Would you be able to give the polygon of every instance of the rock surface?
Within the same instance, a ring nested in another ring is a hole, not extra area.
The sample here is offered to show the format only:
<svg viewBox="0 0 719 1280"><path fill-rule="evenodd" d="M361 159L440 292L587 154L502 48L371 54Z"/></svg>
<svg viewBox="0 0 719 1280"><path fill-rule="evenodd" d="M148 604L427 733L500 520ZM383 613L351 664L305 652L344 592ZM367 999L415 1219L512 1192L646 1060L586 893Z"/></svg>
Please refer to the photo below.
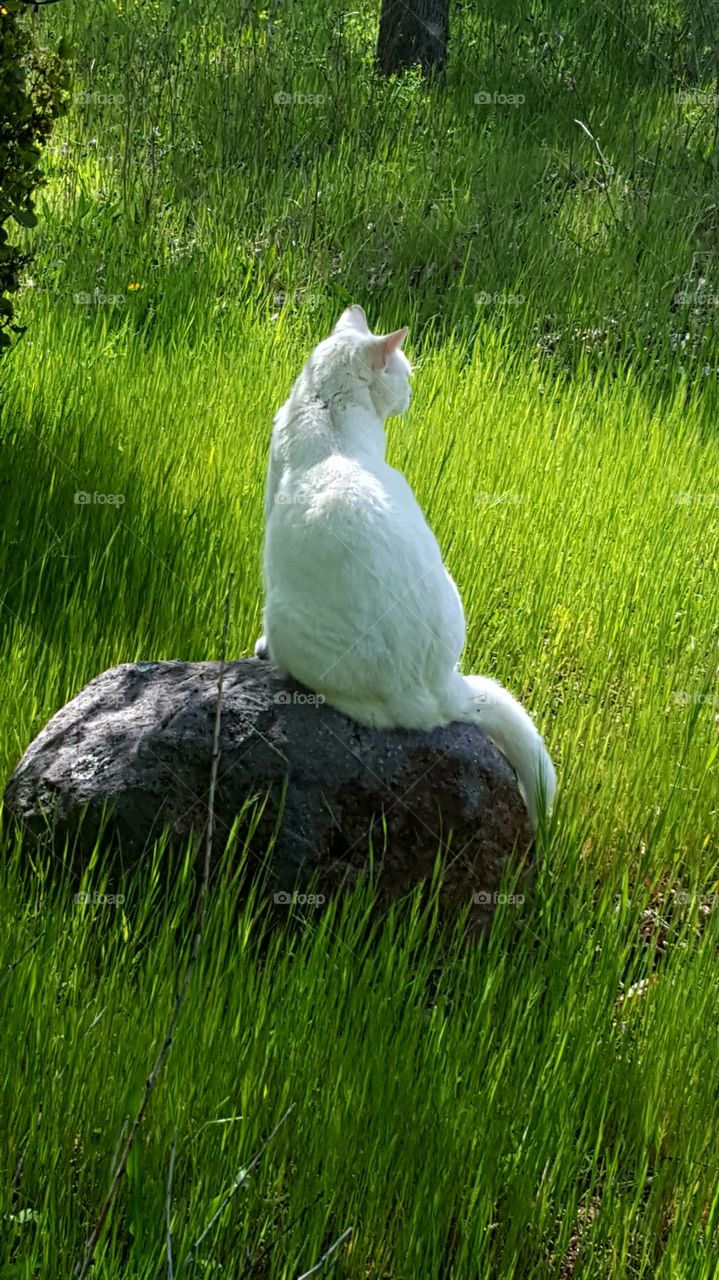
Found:
<svg viewBox="0 0 719 1280"><path fill-rule="evenodd" d="M491 919L504 868L514 852L524 856L531 845L531 828L510 766L479 727L457 723L428 733L374 730L357 724L273 670L269 664L253 658L226 663L222 707L214 853L218 854L244 801L253 795L267 800L250 844L250 865L268 873L267 892L330 894L368 874L370 837L373 851L373 879L384 902L405 894L420 881L430 881L438 851L443 854L445 870L441 901L444 914L469 906L473 927L482 930ZM54 716L25 753L10 780L5 795L6 816L22 826L26 838L64 852L75 872L81 871L97 837L104 807L107 814L102 845L129 871L165 825L172 844L185 844L191 831L205 830L219 664L166 661L122 665L100 674Z"/></svg>

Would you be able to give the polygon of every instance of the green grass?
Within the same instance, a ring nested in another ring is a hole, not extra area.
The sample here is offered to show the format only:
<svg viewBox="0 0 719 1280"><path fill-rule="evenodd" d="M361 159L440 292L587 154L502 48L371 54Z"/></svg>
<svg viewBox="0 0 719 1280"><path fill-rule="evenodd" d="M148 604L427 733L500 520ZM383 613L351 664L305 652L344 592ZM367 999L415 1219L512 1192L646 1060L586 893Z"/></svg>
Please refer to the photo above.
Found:
<svg viewBox="0 0 719 1280"><path fill-rule="evenodd" d="M363 303L375 328L408 322L416 385L408 418L389 423L389 458L406 472L436 532L468 612L466 668L497 676L531 708L557 762L561 790L532 903L501 909L492 938L470 952L415 906L368 938L371 902L356 894L262 943L262 896L238 914L231 866L212 886L208 930L180 1026L99 1252L98 1276L166 1276L164 1218L170 1148L178 1133L171 1217L177 1266L289 1106L293 1109L187 1272L293 1280L350 1226L353 1233L322 1270L349 1280L712 1279L719 1240L716 1011L719 485L716 217L711 48L698 7L687 31L672 5L592 9L547 4L529 21L522 5L454 6L454 53L446 83L427 90L415 78L379 85L371 72L376 6L254 9L241 20L229 3L118 5L99 0L40 18L49 39L72 27L80 97L55 136L20 312L28 331L0 370L0 773L4 780L45 721L99 670L132 659L218 657L228 572L236 574L228 654L248 654L259 630L263 486L271 421L308 352L349 300ZM70 1276L110 1183L113 1158L165 1029L189 936L190 862L168 889L159 864L133 886L91 879L127 902L85 907L13 845L0 871L0 1277ZM483 107L473 96L486 88L525 96L519 107ZM321 95L321 103L276 104L278 92ZM75 494L118 495L118 502L75 502Z"/></svg>
<svg viewBox="0 0 719 1280"><path fill-rule="evenodd" d="M326 907L313 927L276 934L263 951L257 944L264 904L255 902L237 919L235 877L220 877L214 887L208 931L185 1012L103 1245L100 1275L164 1275L164 1219L170 1147L178 1136L171 1213L175 1258L181 1261L274 1126L293 1107L247 1182L201 1249L196 1269L239 1277L248 1248L259 1275L296 1276L349 1226L352 1246L341 1253L333 1274L348 1276L556 1276L577 1232L582 1237L582 1275L712 1276L717 1203L715 1171L716 1034L716 936L695 937L696 912L689 911L654 982L655 949L637 947L637 912L646 894L593 894L576 861L561 874L547 866L540 875L539 900L518 934L508 906L488 943L472 951L439 935L426 914L388 920L376 939L366 931L372 903L362 898ZM159 865L122 905L74 906L67 886L46 885L18 900L16 860L3 870L3 918L14 920L13 936L3 940L2 965L38 942L0 989L3 1025L15 1050L0 1082L5 1166L10 1175L25 1152L18 1195L3 1177L3 1236L13 1275L69 1275L109 1180L111 1163L166 1025L187 909L189 874L168 894ZM642 979L649 987L617 1008L617 993Z"/></svg>

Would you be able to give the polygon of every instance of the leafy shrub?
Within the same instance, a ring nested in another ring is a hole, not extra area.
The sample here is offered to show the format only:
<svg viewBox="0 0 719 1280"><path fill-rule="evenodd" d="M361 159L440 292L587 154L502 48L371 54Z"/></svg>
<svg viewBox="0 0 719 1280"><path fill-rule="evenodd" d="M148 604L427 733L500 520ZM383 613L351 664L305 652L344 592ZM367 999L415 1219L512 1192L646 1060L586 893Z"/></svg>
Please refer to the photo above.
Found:
<svg viewBox="0 0 719 1280"><path fill-rule="evenodd" d="M53 121L67 110L70 75L67 63L68 48L65 40L61 40L55 52L42 48L31 31L24 0L0 0L0 353L10 345L11 334L23 331L13 322L14 312L12 296L19 288L20 270L30 259L11 238L12 230L6 225L12 220L21 226L32 227L38 222L33 205L34 192L46 182L39 167L42 146L51 132Z"/></svg>

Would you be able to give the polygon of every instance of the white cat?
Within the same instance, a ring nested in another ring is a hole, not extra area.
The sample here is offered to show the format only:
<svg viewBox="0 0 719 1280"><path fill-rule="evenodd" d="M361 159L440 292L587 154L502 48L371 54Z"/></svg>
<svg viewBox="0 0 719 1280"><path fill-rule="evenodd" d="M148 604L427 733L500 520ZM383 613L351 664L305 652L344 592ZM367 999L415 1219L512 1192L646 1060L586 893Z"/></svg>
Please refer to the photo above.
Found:
<svg viewBox="0 0 719 1280"><path fill-rule="evenodd" d="M343 312L331 335L315 348L274 421L266 494L264 634L254 650L354 720L376 727L427 730L458 720L480 724L513 767L535 829L541 812L550 810L556 786L555 771L543 741L524 708L492 678L461 675L456 667L465 643L465 619L457 588L444 566L440 549L404 476L385 462L384 420L409 408L411 367L401 348L406 328L382 337L370 333L362 307L352 306Z"/></svg>

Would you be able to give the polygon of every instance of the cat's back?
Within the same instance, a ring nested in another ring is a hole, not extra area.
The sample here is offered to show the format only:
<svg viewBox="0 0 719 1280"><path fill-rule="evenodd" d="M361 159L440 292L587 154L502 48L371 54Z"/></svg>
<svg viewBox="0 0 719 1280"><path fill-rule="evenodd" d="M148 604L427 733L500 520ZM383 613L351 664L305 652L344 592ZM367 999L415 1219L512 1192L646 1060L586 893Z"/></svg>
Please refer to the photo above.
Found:
<svg viewBox="0 0 719 1280"><path fill-rule="evenodd" d="M301 382L276 416L272 448L273 496L267 531L267 554L274 567L273 577L290 578L302 563L322 564L337 554L337 542L353 547L358 558L375 570L380 562L387 573L413 571L419 561L424 571L430 564L443 573L441 552L405 477L386 463L384 429L375 416L350 400L338 399L331 412L326 404L304 394Z"/></svg>

